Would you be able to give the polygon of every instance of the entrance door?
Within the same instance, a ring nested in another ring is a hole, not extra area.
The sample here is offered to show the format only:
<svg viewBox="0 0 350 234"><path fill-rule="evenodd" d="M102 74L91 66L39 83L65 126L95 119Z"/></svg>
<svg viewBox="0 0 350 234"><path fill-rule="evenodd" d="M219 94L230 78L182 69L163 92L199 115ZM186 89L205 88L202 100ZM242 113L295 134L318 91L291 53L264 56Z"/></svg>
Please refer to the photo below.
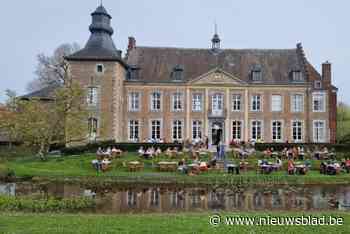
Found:
<svg viewBox="0 0 350 234"><path fill-rule="evenodd" d="M221 122L213 122L211 126L211 142L214 146L215 145L219 144L220 141L222 141L224 136L223 131L223 123Z"/></svg>

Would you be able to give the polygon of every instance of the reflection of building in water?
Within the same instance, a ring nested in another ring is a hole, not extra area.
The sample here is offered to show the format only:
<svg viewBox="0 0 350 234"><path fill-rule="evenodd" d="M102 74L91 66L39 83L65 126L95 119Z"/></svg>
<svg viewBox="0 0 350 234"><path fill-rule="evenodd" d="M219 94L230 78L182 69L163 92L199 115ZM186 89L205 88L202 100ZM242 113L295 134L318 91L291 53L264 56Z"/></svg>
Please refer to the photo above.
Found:
<svg viewBox="0 0 350 234"><path fill-rule="evenodd" d="M243 209L243 208L247 203L245 202L246 198L246 197L245 193L235 192L226 197L226 208L228 209L237 210L235 209L239 210Z"/></svg>
<svg viewBox="0 0 350 234"><path fill-rule="evenodd" d="M185 198L183 192L179 191L171 191L169 192L170 200L170 207L173 209L184 209L185 207Z"/></svg>
<svg viewBox="0 0 350 234"><path fill-rule="evenodd" d="M264 199L263 194L261 191L256 191L253 196L253 206L257 209L263 209L264 207L264 201L265 203Z"/></svg>
<svg viewBox="0 0 350 234"><path fill-rule="evenodd" d="M283 196L282 190L279 189L272 192L272 194L271 200L272 200L271 202L272 208L276 209L281 208L283 207L283 203L282 194Z"/></svg>
<svg viewBox="0 0 350 234"><path fill-rule="evenodd" d="M1 184L0 187L0 195L2 195L15 196L16 192L16 184L14 183L7 183L5 184Z"/></svg>
<svg viewBox="0 0 350 234"><path fill-rule="evenodd" d="M158 207L160 203L160 193L158 189L151 189L150 194L150 206L153 207Z"/></svg>
<svg viewBox="0 0 350 234"><path fill-rule="evenodd" d="M209 193L209 197L208 204L209 209L219 209L224 210L226 208L225 199L225 191L212 191Z"/></svg>
<svg viewBox="0 0 350 234"><path fill-rule="evenodd" d="M137 204L137 193L134 191L128 190L127 193L127 206L130 208L135 208Z"/></svg>

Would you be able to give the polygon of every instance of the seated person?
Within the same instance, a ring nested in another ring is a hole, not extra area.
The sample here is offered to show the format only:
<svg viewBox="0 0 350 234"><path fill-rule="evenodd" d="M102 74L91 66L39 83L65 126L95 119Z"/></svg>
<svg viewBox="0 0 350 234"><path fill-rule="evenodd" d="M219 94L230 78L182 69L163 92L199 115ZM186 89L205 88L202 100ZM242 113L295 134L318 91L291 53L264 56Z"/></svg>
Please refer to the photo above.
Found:
<svg viewBox="0 0 350 234"><path fill-rule="evenodd" d="M179 161L178 166L178 171L183 172L181 173L187 174L188 172L188 167L185 162L185 159L183 159Z"/></svg>
<svg viewBox="0 0 350 234"><path fill-rule="evenodd" d="M283 163L280 157L277 157L276 159L276 163L275 163L278 169L282 168L283 164Z"/></svg>
<svg viewBox="0 0 350 234"><path fill-rule="evenodd" d="M153 147L149 148L148 148L144 154L143 156L147 159L152 158L154 154L154 150L151 148Z"/></svg>
<svg viewBox="0 0 350 234"><path fill-rule="evenodd" d="M112 151L110 147L109 146L105 152L106 157L107 156L111 156L112 155Z"/></svg>
<svg viewBox="0 0 350 234"><path fill-rule="evenodd" d="M298 154L299 158L298 156L299 160L304 160L304 154L305 156L304 149L303 147L300 147L298 151L299 151L299 156Z"/></svg>
<svg viewBox="0 0 350 234"><path fill-rule="evenodd" d="M200 171L208 171L208 167L206 162L200 162L199 167Z"/></svg>
<svg viewBox="0 0 350 234"><path fill-rule="evenodd" d="M172 155L172 151L170 147L166 149L168 150L165 151L166 156L170 156L169 157Z"/></svg>
<svg viewBox="0 0 350 234"><path fill-rule="evenodd" d="M138 151L139 156L143 156L145 154L145 150L144 149L142 145Z"/></svg>
<svg viewBox="0 0 350 234"><path fill-rule="evenodd" d="M294 161L293 160L289 160L288 163L288 174L291 175L295 174L295 168Z"/></svg>
<svg viewBox="0 0 350 234"><path fill-rule="evenodd" d="M350 173L350 158L347 158L346 162L345 160L345 168L347 173Z"/></svg>
<svg viewBox="0 0 350 234"><path fill-rule="evenodd" d="M282 151L281 153L282 157L286 158L289 156L287 155L288 149L285 147Z"/></svg>
<svg viewBox="0 0 350 234"><path fill-rule="evenodd" d="M217 160L215 156L214 157L212 156L208 163L208 168L212 168L216 166L216 164Z"/></svg>
<svg viewBox="0 0 350 234"><path fill-rule="evenodd" d="M293 149L291 148L289 148L287 152L287 157L289 160L293 158Z"/></svg>
<svg viewBox="0 0 350 234"><path fill-rule="evenodd" d="M161 150L159 146L155 152L155 156L157 156L161 155L162 151Z"/></svg>
<svg viewBox="0 0 350 234"><path fill-rule="evenodd" d="M320 167L320 174L326 174L327 166L325 162L321 162Z"/></svg>
<svg viewBox="0 0 350 234"><path fill-rule="evenodd" d="M102 168L101 169L101 165L100 161L96 160L98 159L93 159L95 160L92 160L92 164L93 166L96 170L97 171L99 172Z"/></svg>
<svg viewBox="0 0 350 234"><path fill-rule="evenodd" d="M272 152L271 152L270 148L268 148L264 151L264 155L268 157L268 158L271 157Z"/></svg>
<svg viewBox="0 0 350 234"><path fill-rule="evenodd" d="M102 171L104 171L108 170L109 166L109 164L112 162L107 159L109 158L104 158L102 161L101 165L102 169Z"/></svg>
<svg viewBox="0 0 350 234"><path fill-rule="evenodd" d="M327 147L324 147L321 153L322 157L325 159L329 158L328 157L328 152L329 154Z"/></svg>
<svg viewBox="0 0 350 234"><path fill-rule="evenodd" d="M310 160L308 159L306 160L305 161L305 166L308 168L306 169L311 169L312 165Z"/></svg>

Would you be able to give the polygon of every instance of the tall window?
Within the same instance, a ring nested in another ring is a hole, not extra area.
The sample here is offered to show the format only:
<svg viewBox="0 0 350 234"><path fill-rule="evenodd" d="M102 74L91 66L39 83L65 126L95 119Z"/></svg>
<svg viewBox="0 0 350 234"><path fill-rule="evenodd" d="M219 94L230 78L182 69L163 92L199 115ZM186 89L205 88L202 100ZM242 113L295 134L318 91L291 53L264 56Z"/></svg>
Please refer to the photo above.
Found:
<svg viewBox="0 0 350 234"><path fill-rule="evenodd" d="M104 71L104 66L101 64L97 64L96 67L96 72L99 73L103 73Z"/></svg>
<svg viewBox="0 0 350 234"><path fill-rule="evenodd" d="M252 73L252 81L262 81L262 72L259 70L253 70Z"/></svg>
<svg viewBox="0 0 350 234"><path fill-rule="evenodd" d="M89 118L88 121L88 135L91 140L95 140L97 136L98 126L98 120L95 118Z"/></svg>
<svg viewBox="0 0 350 234"><path fill-rule="evenodd" d="M182 139L182 134L183 128L182 121L178 120L174 120L176 121L173 121L172 130L172 137L174 141L181 141Z"/></svg>
<svg viewBox="0 0 350 234"><path fill-rule="evenodd" d="M271 98L271 111L275 112L279 112L282 111L282 96L280 95L272 95Z"/></svg>
<svg viewBox="0 0 350 234"><path fill-rule="evenodd" d="M261 140L262 138L262 122L258 120L253 120L255 121L252 121L251 131L251 135L253 140Z"/></svg>
<svg viewBox="0 0 350 234"><path fill-rule="evenodd" d="M202 111L202 94L193 94L192 97L192 111L197 112L198 112Z"/></svg>
<svg viewBox="0 0 350 234"><path fill-rule="evenodd" d="M295 94L291 95L291 111L294 112L303 112L304 108L304 96L301 94Z"/></svg>
<svg viewBox="0 0 350 234"><path fill-rule="evenodd" d="M292 71L292 80L295 81L303 81L303 77L301 71Z"/></svg>
<svg viewBox="0 0 350 234"><path fill-rule="evenodd" d="M272 121L272 140L275 141L282 141L282 121Z"/></svg>
<svg viewBox="0 0 350 234"><path fill-rule="evenodd" d="M138 142L139 140L139 129L140 131L139 121L135 120L130 120L129 123L129 140L134 142Z"/></svg>
<svg viewBox="0 0 350 234"><path fill-rule="evenodd" d="M232 95L232 111L241 111L241 107L242 103L241 96L240 94L236 94Z"/></svg>
<svg viewBox="0 0 350 234"><path fill-rule="evenodd" d="M325 142L326 138L325 123L326 122L322 120L318 120L313 122L313 136L314 142Z"/></svg>
<svg viewBox="0 0 350 234"><path fill-rule="evenodd" d="M215 115L221 115L223 111L223 95L221 94L214 94L212 97L212 113Z"/></svg>
<svg viewBox="0 0 350 234"><path fill-rule="evenodd" d="M139 111L140 107L140 93L136 92L133 92L129 94L129 111Z"/></svg>
<svg viewBox="0 0 350 234"><path fill-rule="evenodd" d="M87 99L87 104L91 106L93 106L97 105L98 99L97 92L97 88L95 87L90 87L88 88Z"/></svg>
<svg viewBox="0 0 350 234"><path fill-rule="evenodd" d="M324 112L325 110L325 94L323 93L314 93L312 98L313 100L313 111L316 112Z"/></svg>
<svg viewBox="0 0 350 234"><path fill-rule="evenodd" d="M301 142L303 138L303 125L302 121L294 120L296 121L292 121L292 133L293 141L296 142Z"/></svg>
<svg viewBox="0 0 350 234"><path fill-rule="evenodd" d="M173 106L172 104L173 108L173 111L182 111L183 106L182 103L182 93L174 93L173 96Z"/></svg>
<svg viewBox="0 0 350 234"><path fill-rule="evenodd" d="M159 120L152 120L151 123L151 139L156 140L160 140L161 138L161 121Z"/></svg>
<svg viewBox="0 0 350 234"><path fill-rule="evenodd" d="M251 98L251 111L261 111L261 95L253 95Z"/></svg>
<svg viewBox="0 0 350 234"><path fill-rule="evenodd" d="M202 121L196 120L192 122L192 139L202 139Z"/></svg>
<svg viewBox="0 0 350 234"><path fill-rule="evenodd" d="M232 124L232 139L235 140L242 140L242 121L233 121Z"/></svg>
<svg viewBox="0 0 350 234"><path fill-rule="evenodd" d="M159 92L153 92L151 95L151 111L160 111L161 109L161 93Z"/></svg>

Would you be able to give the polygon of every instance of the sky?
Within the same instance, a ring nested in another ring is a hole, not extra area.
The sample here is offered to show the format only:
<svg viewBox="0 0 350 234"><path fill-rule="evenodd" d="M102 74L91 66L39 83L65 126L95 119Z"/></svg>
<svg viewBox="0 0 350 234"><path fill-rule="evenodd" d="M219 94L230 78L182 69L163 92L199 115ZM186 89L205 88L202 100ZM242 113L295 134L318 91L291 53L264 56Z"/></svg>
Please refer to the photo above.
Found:
<svg viewBox="0 0 350 234"><path fill-rule="evenodd" d="M275 49L295 48L298 42L302 43L308 60L320 71L322 62L328 61L332 63L333 83L339 88L338 99L350 105L350 92L346 92L350 84L348 76L350 61L350 32L349 28L350 16L350 1L346 0L292 0L288 1L274 0L175 0L103 0L103 4L112 17L112 26L115 31L113 38L117 47L125 52L129 36L134 36L139 46L167 46L197 48L209 48L214 31L214 22L217 22L222 48L250 48ZM17 91L18 95L26 94L27 83L35 78L36 57L40 53L51 55L56 47L64 43L71 43L76 42L83 47L88 39L89 35L88 27L91 22L90 13L94 11L99 4L100 0L62 0L58 1L36 0L26 1L20 0L2 1L0 19L1 25L0 50L1 54L0 67L1 71L0 84L0 103L6 99L5 90L10 89Z"/></svg>

